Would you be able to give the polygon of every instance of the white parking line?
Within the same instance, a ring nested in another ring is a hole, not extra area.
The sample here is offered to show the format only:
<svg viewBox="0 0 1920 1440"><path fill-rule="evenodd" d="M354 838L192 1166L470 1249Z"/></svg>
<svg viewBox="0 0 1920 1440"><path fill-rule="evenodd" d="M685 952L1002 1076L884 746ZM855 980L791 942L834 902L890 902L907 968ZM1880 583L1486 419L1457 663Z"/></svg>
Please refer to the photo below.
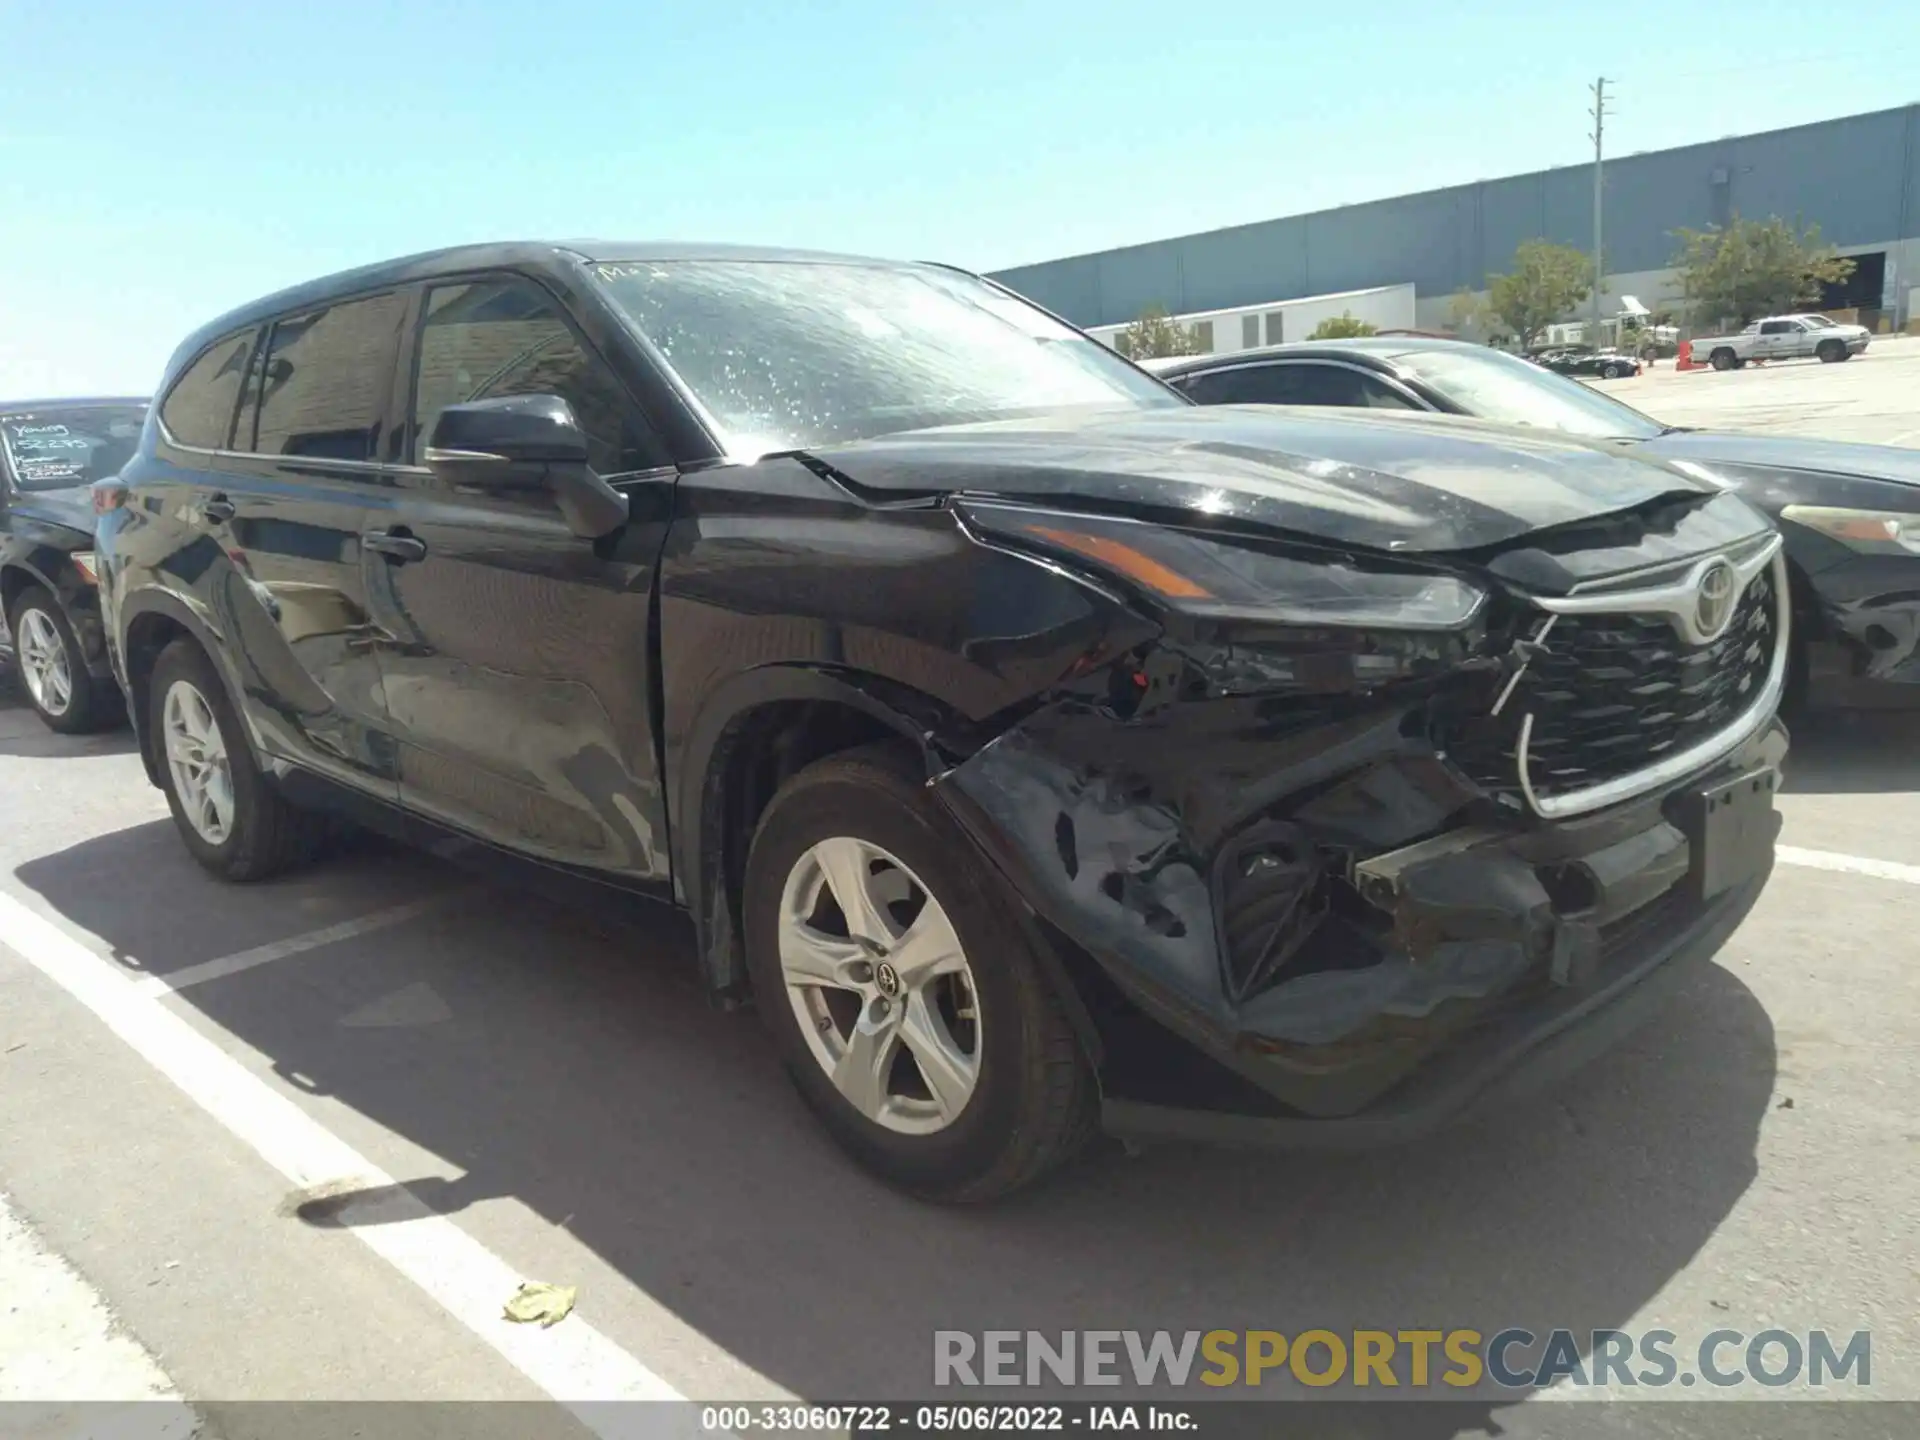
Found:
<svg viewBox="0 0 1920 1440"><path fill-rule="evenodd" d="M456 897L457 891L395 906L316 930L196 964L162 975L148 975L135 982L135 992L145 996L164 994L223 977L313 949L396 925L445 905Z"/></svg>
<svg viewBox="0 0 1920 1440"><path fill-rule="evenodd" d="M577 1314L548 1330L504 1320L501 1307L525 1276L419 1200L282 1095L47 918L12 896L0 892L0 940L87 1008L206 1112L301 1190L376 1190L377 1195L340 1213L352 1233L526 1377L602 1437L636 1434L633 1412L603 1408L603 1401L684 1399L680 1392ZM647 1434L696 1435L698 1412L679 1407L646 1417Z"/></svg>
<svg viewBox="0 0 1920 1440"><path fill-rule="evenodd" d="M1920 886L1920 866L1825 851L1778 846L1775 853L1777 863L1837 872L1855 874Z"/></svg>

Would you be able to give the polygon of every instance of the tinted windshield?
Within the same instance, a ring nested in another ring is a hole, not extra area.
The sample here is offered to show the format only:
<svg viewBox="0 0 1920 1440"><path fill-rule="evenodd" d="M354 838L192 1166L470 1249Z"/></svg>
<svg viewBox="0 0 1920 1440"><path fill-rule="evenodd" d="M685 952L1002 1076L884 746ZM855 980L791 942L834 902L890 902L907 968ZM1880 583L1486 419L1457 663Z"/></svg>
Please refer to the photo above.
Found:
<svg viewBox="0 0 1920 1440"><path fill-rule="evenodd" d="M1835 322L1824 316L1818 315L1807 315L1798 317L1806 326L1813 328L1837 328Z"/></svg>
<svg viewBox="0 0 1920 1440"><path fill-rule="evenodd" d="M1395 364L1468 414L1500 423L1532 426L1592 438L1647 438L1662 433L1663 427L1645 415L1582 384L1490 347L1409 352L1395 357Z"/></svg>
<svg viewBox="0 0 1920 1440"><path fill-rule="evenodd" d="M840 263L749 261L674 261L604 264L594 267L612 300L627 313L720 426L732 451L746 455L861 439L911 429L1010 418L1066 408L1179 406L1186 403L1100 345L1007 294L972 278L939 270Z"/></svg>
<svg viewBox="0 0 1920 1440"><path fill-rule="evenodd" d="M0 411L0 446L4 446L8 470L19 489L37 491L79 487L117 473L135 453L146 412L145 405L57 407Z"/></svg>

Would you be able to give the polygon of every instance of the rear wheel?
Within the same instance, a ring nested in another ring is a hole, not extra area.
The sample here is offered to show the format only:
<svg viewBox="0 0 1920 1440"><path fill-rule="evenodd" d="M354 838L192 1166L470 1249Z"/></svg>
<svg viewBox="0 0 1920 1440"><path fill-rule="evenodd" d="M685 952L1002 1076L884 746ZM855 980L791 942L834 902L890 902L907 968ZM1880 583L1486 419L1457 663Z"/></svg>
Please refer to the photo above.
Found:
<svg viewBox="0 0 1920 1440"><path fill-rule="evenodd" d="M1845 343L1837 340L1826 340L1821 342L1815 352L1822 363L1837 363L1849 358Z"/></svg>
<svg viewBox="0 0 1920 1440"><path fill-rule="evenodd" d="M211 661L193 641L181 638L168 646L157 659L150 681L149 743L158 748L163 789L184 842L202 866L225 879L243 881L263 880L313 856L329 832L325 819L289 805L260 770L242 724Z"/></svg>
<svg viewBox="0 0 1920 1440"><path fill-rule="evenodd" d="M48 727L63 734L81 734L111 725L116 719L110 687L95 682L87 671L82 646L62 607L43 586L29 586L17 599L10 621L16 665L30 703Z"/></svg>
<svg viewBox="0 0 1920 1440"><path fill-rule="evenodd" d="M1727 371L1736 367L1736 358L1731 350L1723 347L1713 351L1710 356L1710 364L1715 371Z"/></svg>
<svg viewBox="0 0 1920 1440"><path fill-rule="evenodd" d="M894 751L879 746L822 761L795 776L771 802L751 846L744 898L748 956L757 1005L801 1094L841 1146L873 1172L914 1194L949 1202L979 1202L1009 1193L1066 1158L1091 1131L1094 1079L1025 930L1011 918L1011 898Z"/></svg>

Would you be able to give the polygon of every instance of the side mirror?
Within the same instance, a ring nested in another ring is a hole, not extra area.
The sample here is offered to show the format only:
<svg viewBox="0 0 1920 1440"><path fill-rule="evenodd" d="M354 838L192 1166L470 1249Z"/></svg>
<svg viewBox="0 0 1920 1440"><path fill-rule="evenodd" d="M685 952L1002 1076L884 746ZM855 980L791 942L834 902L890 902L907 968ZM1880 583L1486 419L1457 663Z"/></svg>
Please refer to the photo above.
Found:
<svg viewBox="0 0 1920 1440"><path fill-rule="evenodd" d="M491 399L446 407L436 419L423 456L424 462L448 487L470 493L523 496L535 492L550 493L573 533L593 540L620 528L629 518L628 498L611 488L588 466L588 444L566 400L552 394Z"/></svg>

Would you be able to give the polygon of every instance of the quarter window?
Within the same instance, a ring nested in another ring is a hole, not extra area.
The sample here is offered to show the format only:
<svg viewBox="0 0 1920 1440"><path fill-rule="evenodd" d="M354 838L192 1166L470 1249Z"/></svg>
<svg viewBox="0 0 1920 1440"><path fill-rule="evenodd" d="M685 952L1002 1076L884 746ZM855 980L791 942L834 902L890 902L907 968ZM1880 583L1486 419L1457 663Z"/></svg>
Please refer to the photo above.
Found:
<svg viewBox="0 0 1920 1440"><path fill-rule="evenodd" d="M345 302L275 322L257 370L257 421L236 437L235 447L264 454L365 462L374 458L392 384L392 371L407 303L400 294L387 294Z"/></svg>
<svg viewBox="0 0 1920 1440"><path fill-rule="evenodd" d="M181 444L211 451L226 447L255 334L251 330L242 336L225 338L209 348L180 376L162 405L161 418L169 435Z"/></svg>
<svg viewBox="0 0 1920 1440"><path fill-rule="evenodd" d="M583 347L553 300L531 280L502 278L431 288L421 334L412 416L414 450L422 448L440 411L450 405L514 396L555 395L567 401L588 440L590 466L604 475L644 468L651 462L636 437L631 402L611 371Z"/></svg>

